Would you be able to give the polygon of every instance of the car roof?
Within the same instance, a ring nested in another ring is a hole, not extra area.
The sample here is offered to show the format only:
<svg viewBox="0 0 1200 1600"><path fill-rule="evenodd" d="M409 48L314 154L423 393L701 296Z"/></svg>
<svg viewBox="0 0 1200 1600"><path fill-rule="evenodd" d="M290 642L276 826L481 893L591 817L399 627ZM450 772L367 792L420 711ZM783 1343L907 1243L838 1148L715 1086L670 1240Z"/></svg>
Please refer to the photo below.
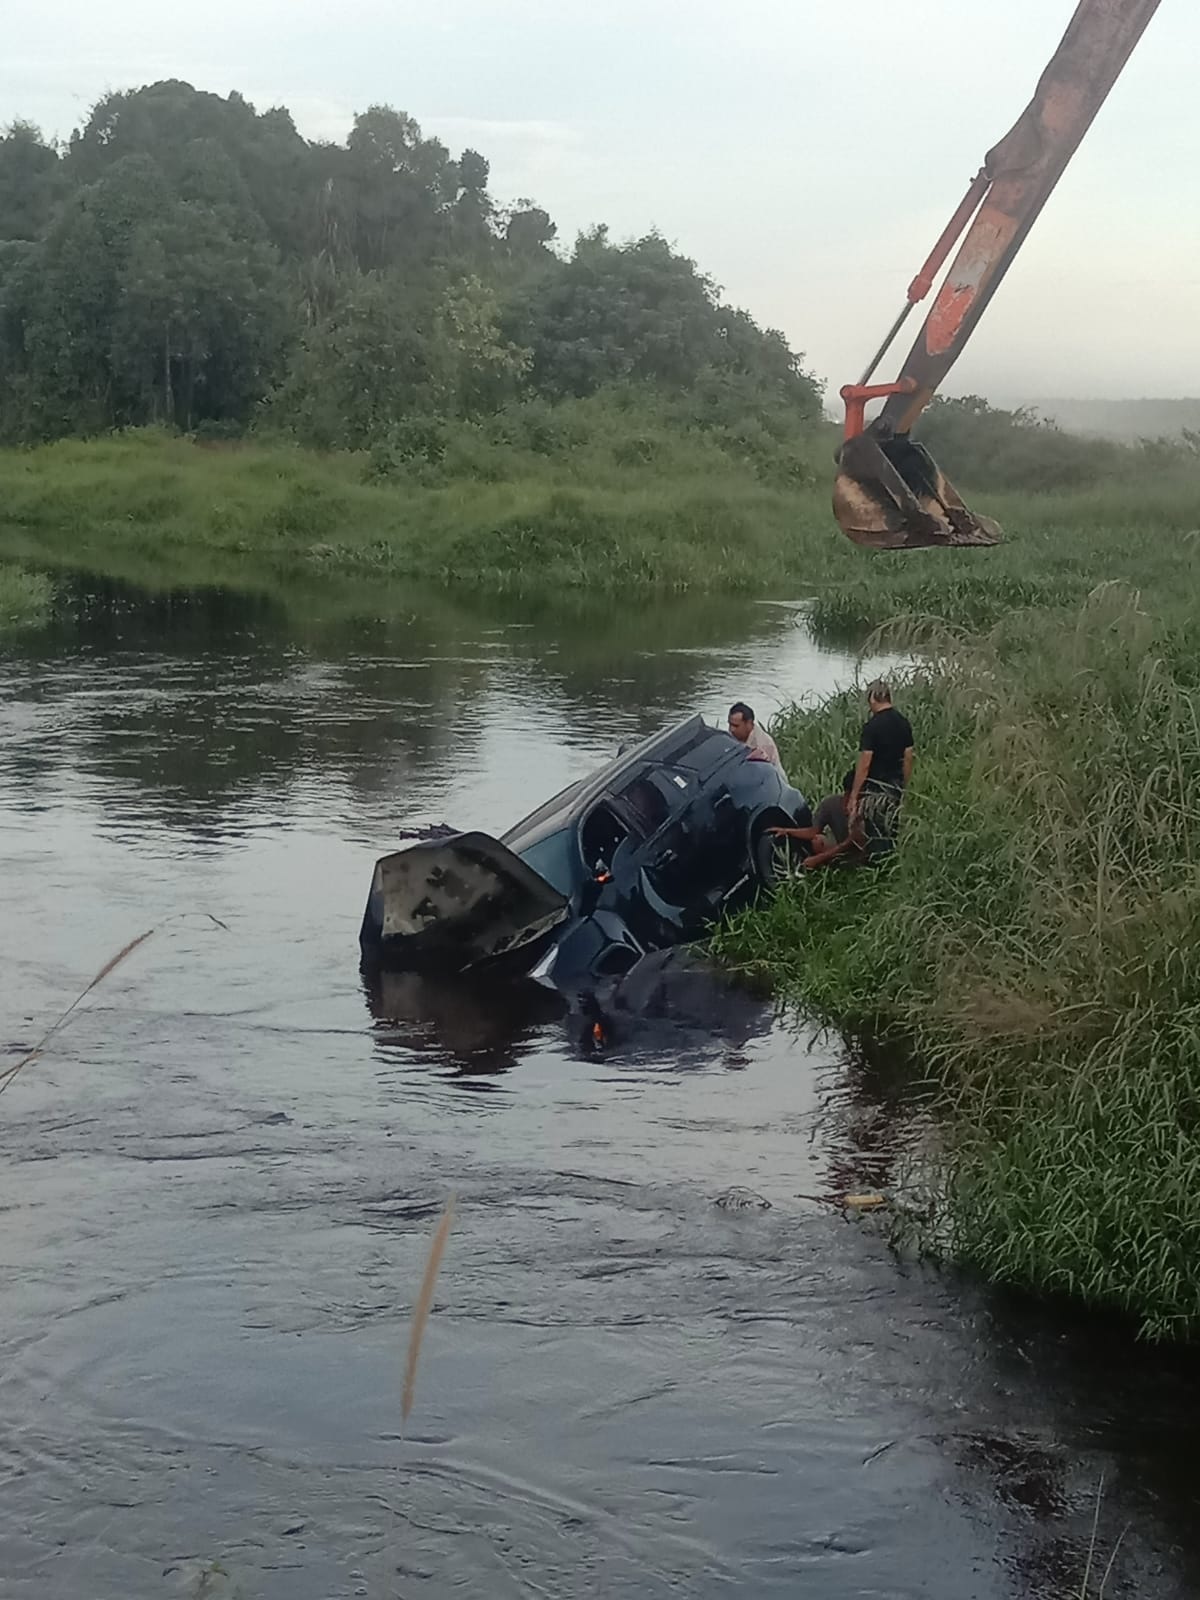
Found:
<svg viewBox="0 0 1200 1600"><path fill-rule="evenodd" d="M555 829L569 824L595 801L624 787L624 780L646 765L672 765L696 771L702 778L740 752L742 748L726 731L711 726L698 714L648 736L616 756L596 772L561 791L502 835L502 842L514 849L526 848Z"/></svg>

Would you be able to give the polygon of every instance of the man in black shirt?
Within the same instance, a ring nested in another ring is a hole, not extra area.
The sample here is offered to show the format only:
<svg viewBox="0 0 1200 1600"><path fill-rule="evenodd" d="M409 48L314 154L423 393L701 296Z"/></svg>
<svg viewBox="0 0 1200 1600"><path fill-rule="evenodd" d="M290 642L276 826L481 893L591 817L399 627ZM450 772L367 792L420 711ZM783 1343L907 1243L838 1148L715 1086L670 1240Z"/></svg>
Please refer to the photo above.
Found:
<svg viewBox="0 0 1200 1600"><path fill-rule="evenodd" d="M912 727L909 722L893 705L889 686L880 679L868 685L867 693L870 715L862 730L859 752L847 808L851 825L861 821L869 837L877 833L881 839L890 839L894 834L901 797L911 777L914 756Z"/></svg>

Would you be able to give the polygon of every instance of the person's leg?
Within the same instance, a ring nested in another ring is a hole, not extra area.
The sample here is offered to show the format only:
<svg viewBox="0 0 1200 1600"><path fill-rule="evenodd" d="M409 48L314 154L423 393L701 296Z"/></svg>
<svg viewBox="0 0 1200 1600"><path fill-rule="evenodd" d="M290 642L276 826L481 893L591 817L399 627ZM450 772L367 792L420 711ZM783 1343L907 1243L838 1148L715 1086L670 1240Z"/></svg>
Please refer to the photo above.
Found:
<svg viewBox="0 0 1200 1600"><path fill-rule="evenodd" d="M899 817L899 795L891 789L873 791L867 788L861 796L860 811L867 844L867 854L870 859L888 853L894 848Z"/></svg>

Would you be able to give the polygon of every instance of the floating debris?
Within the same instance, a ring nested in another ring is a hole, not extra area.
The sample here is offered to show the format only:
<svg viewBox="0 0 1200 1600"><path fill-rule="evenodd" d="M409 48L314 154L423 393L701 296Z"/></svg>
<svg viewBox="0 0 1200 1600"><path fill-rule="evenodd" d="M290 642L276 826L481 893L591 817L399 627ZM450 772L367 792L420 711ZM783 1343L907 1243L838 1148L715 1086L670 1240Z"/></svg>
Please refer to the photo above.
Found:
<svg viewBox="0 0 1200 1600"><path fill-rule="evenodd" d="M846 1208L856 1211L867 1211L877 1209L887 1204L886 1196L876 1193L861 1193L863 1194L845 1195L842 1199L842 1203Z"/></svg>
<svg viewBox="0 0 1200 1600"><path fill-rule="evenodd" d="M763 1211L771 1208L771 1202L761 1195L748 1189L734 1186L728 1189L716 1197L714 1204L724 1209L738 1210L753 1209Z"/></svg>

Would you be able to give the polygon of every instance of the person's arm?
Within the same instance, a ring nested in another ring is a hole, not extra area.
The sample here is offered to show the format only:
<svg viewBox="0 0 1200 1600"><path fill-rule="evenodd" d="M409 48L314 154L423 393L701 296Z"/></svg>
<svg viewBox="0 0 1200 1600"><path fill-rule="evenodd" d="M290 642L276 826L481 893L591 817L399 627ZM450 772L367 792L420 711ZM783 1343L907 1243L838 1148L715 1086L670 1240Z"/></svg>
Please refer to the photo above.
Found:
<svg viewBox="0 0 1200 1600"><path fill-rule="evenodd" d="M905 750L903 756L903 780L906 789L911 781L914 759L914 748L910 745Z"/></svg>
<svg viewBox="0 0 1200 1600"><path fill-rule="evenodd" d="M860 750L857 760L851 789L847 804L847 815L852 823L857 815L860 794L869 774L873 756L873 750L868 748Z"/></svg>
<svg viewBox="0 0 1200 1600"><path fill-rule="evenodd" d="M811 870L821 867L852 851L864 852L866 847L866 838L862 827L856 820L852 820L848 833L845 839L811 855L802 863L804 869Z"/></svg>

